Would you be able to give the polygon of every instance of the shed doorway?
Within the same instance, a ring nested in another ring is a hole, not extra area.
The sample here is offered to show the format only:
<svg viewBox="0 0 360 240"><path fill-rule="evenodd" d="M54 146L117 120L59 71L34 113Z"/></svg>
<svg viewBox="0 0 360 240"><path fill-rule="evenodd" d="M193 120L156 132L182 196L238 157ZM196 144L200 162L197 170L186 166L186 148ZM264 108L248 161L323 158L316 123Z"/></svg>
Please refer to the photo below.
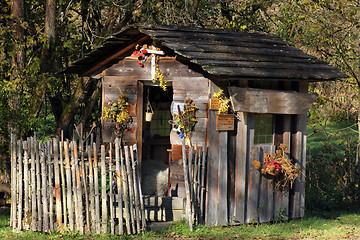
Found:
<svg viewBox="0 0 360 240"><path fill-rule="evenodd" d="M173 99L173 90L172 86L167 86L167 90L165 91L157 85L152 84L152 82L144 82L143 101L144 110L143 111L144 116L143 129L142 158L142 164L141 168L142 176L143 192L145 195L162 196L167 196L168 188L168 171L169 165L168 161L169 157L167 149L171 149L170 138L171 125L169 122L172 118L170 110ZM153 112L151 121L146 120L147 105L150 105Z"/></svg>

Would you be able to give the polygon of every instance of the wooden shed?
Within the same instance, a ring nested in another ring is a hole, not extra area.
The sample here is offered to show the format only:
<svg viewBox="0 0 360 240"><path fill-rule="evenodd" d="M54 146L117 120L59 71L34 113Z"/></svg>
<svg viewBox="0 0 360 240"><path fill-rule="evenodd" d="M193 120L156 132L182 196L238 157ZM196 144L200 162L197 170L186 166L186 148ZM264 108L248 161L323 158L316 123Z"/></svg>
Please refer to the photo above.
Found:
<svg viewBox="0 0 360 240"><path fill-rule="evenodd" d="M306 124L307 111L316 97L308 93L308 83L312 81L328 81L348 77L336 68L305 53L277 36L260 33L238 32L210 29L195 29L183 27L144 25L124 29L106 39L104 44L70 66L65 72L102 79L102 104L117 99L121 91L129 96L134 131L125 134L124 142L137 143L143 172L147 172L145 161L168 163L168 148L172 151L171 167L171 196L183 197L181 173L176 176L178 161L182 158L181 147L182 140L169 123L172 118L172 113L189 97L199 109L197 113L197 123L192 139L193 144L207 148L207 160L205 221L207 225L223 225L248 222L265 222L273 220L279 216L291 219L303 216L305 207ZM251 164L255 160L263 162L265 153L274 153L282 142L289 147L288 156L302 171L292 187L276 188L274 179L265 176ZM210 98L221 88L231 98L232 110L236 117L228 130L217 131L217 111L210 109ZM112 141L113 135L108 123L103 122L102 137L105 142ZM155 71L159 71L166 82L167 92L161 89L158 82L153 83ZM154 112L151 122L145 121L145 110L149 102ZM151 50L142 56L148 58L140 63L136 51L140 48Z"/></svg>

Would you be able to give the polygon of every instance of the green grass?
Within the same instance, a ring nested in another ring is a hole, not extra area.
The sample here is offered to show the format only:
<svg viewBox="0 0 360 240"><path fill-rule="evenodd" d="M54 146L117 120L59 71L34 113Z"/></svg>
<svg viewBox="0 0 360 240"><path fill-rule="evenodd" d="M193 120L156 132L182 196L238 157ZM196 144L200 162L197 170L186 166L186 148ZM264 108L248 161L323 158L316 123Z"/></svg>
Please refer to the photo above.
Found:
<svg viewBox="0 0 360 240"><path fill-rule="evenodd" d="M307 131L307 155L315 154L319 152L323 147L325 142L327 142L336 148L337 152L342 153L345 149L343 148L352 143L356 143L358 138L358 134L354 131L357 131L357 126L352 123L344 123L346 122L338 123L334 122L330 122L325 125L321 126L317 124L308 124Z"/></svg>
<svg viewBox="0 0 360 240"><path fill-rule="evenodd" d="M332 239L346 239L350 238L355 239L360 238L360 212L355 213L337 212L325 212L314 214L308 214L302 219L279 223L253 224L243 224L238 226L218 227L211 227L201 226L195 227L194 231L190 232L188 226L184 221L175 223L167 229L157 232L148 232L143 234L132 236L93 235L86 235L82 236L78 234L64 233L50 233L52 234L38 233L29 231L13 232L9 225L9 207L2 207L0 210L0 239L97 239L178 239L176 238L187 239L233 239L237 238L242 239Z"/></svg>

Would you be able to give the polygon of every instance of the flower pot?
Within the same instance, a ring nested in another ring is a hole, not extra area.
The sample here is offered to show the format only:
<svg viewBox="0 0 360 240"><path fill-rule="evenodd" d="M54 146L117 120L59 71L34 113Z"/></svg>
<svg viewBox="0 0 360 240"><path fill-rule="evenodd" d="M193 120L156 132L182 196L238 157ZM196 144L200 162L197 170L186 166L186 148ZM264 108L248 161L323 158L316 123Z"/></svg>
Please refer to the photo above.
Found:
<svg viewBox="0 0 360 240"><path fill-rule="evenodd" d="M149 101L148 101L145 113L145 121L147 122L151 122L152 120L152 119L154 112L151 105Z"/></svg>

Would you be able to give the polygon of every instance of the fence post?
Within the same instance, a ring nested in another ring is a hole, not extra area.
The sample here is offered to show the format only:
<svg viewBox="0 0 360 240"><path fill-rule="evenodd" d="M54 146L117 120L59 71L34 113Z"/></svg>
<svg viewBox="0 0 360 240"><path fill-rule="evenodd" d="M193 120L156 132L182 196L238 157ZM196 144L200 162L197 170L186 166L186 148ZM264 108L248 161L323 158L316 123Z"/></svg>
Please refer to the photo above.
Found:
<svg viewBox="0 0 360 240"><path fill-rule="evenodd" d="M59 153L58 140L56 139L53 140L54 157L54 161L55 189L56 209L56 222L58 227L56 228L60 231L62 231L62 209L61 202L60 183L59 164Z"/></svg>
<svg viewBox="0 0 360 240"><path fill-rule="evenodd" d="M101 176L102 194L102 226L101 231L104 235L106 233L107 227L107 206L106 183L106 171L105 152L105 146L103 145L101 145Z"/></svg>

